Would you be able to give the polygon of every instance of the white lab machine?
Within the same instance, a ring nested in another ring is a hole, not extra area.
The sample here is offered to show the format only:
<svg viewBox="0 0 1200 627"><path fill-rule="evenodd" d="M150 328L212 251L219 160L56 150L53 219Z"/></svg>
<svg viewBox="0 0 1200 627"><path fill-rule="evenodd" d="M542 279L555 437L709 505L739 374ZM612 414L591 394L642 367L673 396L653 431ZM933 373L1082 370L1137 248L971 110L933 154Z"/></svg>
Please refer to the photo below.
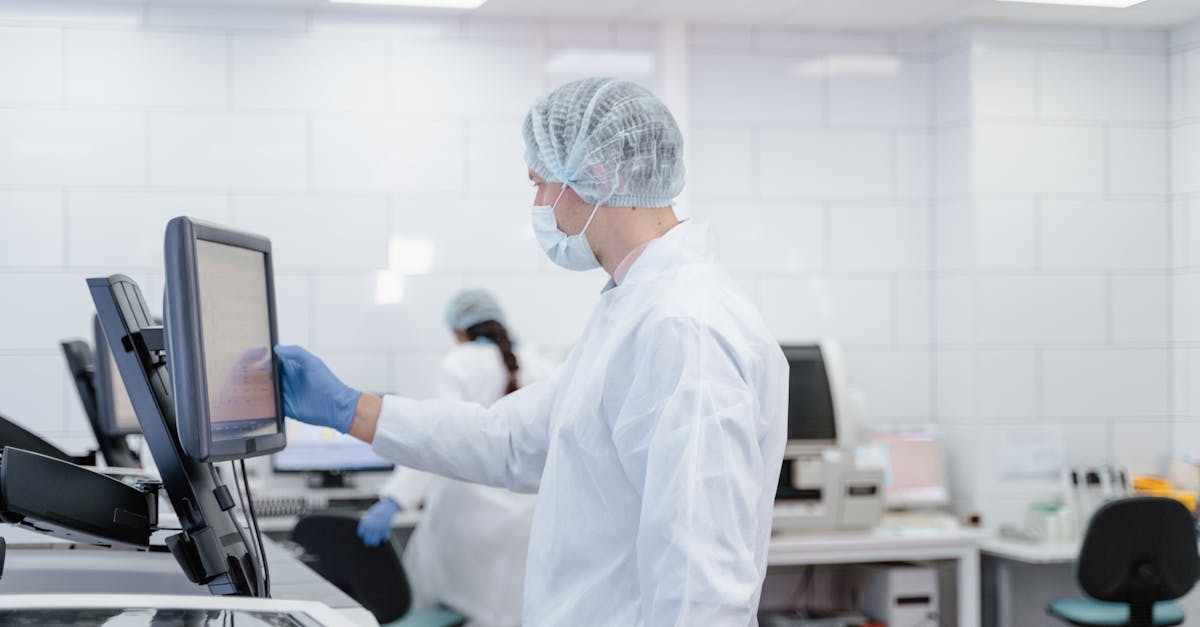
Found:
<svg viewBox="0 0 1200 627"><path fill-rule="evenodd" d="M875 526L883 515L882 484L883 474L879 468L857 468L853 453L852 420L840 350L835 343L827 341L816 344L785 346L783 350L790 367L788 425L788 438L776 497L774 526L776 531L866 530Z"/></svg>
<svg viewBox="0 0 1200 627"><path fill-rule="evenodd" d="M916 627L935 627L941 624L939 619L938 574L936 568L903 564L881 564L860 567L855 574L856 588L861 590L861 611L874 620L889 625Z"/></svg>
<svg viewBox="0 0 1200 627"><path fill-rule="evenodd" d="M876 426L870 429L865 442L855 450L857 462L861 467L876 467L882 469L884 480L884 501L888 510L884 524L941 528L957 526L957 520L949 513L950 495L946 470L947 466L944 448L935 425Z"/></svg>

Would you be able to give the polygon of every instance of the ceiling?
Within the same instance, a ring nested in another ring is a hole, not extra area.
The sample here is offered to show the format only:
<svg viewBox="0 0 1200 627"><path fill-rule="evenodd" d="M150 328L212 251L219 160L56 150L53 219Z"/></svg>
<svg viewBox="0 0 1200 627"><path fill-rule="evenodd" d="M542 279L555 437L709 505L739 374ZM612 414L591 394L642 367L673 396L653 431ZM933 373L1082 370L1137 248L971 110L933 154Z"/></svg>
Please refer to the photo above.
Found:
<svg viewBox="0 0 1200 627"><path fill-rule="evenodd" d="M488 0L482 7L470 12L476 15L557 19L612 19L641 21L667 19L678 19L691 22L736 25L766 25L848 29L920 30L968 20L1013 21L1162 27L1200 19L1200 0L1152 0L1124 9L1032 4L991 0ZM212 3L232 5L327 6L329 0L208 0ZM194 3L198 0L145 0L152 5ZM378 6L363 9L381 10Z"/></svg>

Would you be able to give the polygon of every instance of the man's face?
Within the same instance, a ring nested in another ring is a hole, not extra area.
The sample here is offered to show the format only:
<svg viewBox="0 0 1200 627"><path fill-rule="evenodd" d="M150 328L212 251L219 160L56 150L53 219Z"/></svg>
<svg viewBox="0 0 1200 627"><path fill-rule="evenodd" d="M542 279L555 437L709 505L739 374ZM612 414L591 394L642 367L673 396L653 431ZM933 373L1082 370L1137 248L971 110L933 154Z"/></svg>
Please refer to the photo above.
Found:
<svg viewBox="0 0 1200 627"><path fill-rule="evenodd" d="M548 182L531 170L528 175L535 189L534 205L544 206L553 205L558 228L568 235L575 235L581 232L592 213L594 207L586 203L569 187L563 193L563 184L556 182Z"/></svg>

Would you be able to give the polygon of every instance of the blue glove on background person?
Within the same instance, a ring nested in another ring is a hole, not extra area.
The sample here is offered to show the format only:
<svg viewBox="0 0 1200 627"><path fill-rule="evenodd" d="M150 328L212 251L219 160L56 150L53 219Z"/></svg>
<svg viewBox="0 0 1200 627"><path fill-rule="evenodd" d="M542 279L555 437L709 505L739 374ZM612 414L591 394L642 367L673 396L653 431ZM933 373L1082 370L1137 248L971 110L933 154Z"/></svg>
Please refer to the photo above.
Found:
<svg viewBox="0 0 1200 627"><path fill-rule="evenodd" d="M300 346L275 346L275 353L279 359L281 367L284 408L285 416L313 425L332 428L344 434L349 431L360 395L358 391L346 385L316 356Z"/></svg>
<svg viewBox="0 0 1200 627"><path fill-rule="evenodd" d="M357 527L357 532L364 545L368 547L377 547L390 537L391 531L391 522L395 515L401 511L402 507L393 499L389 497L379 499L361 518Z"/></svg>

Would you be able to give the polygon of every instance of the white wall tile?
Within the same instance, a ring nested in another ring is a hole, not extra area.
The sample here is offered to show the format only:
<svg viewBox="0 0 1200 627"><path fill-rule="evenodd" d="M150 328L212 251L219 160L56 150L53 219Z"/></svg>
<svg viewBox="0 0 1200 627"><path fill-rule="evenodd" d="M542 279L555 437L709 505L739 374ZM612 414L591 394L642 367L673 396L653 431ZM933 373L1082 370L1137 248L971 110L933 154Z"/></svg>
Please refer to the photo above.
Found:
<svg viewBox="0 0 1200 627"><path fill-rule="evenodd" d="M691 116L695 122L747 122L793 124L821 122L823 113L822 80L826 71L824 58L816 55L772 56L729 53L697 52L690 57Z"/></svg>
<svg viewBox="0 0 1200 627"><path fill-rule="evenodd" d="M849 344L890 342L892 338L892 287L890 281L868 279L768 278L761 279L762 312L769 329L782 342L799 342L830 338Z"/></svg>
<svg viewBox="0 0 1200 627"><path fill-rule="evenodd" d="M923 350L901 351L875 351L849 350L846 355L848 375L852 386L861 394L865 422L879 422L899 418L918 418L927 420L931 415L930 361L928 352Z"/></svg>
<svg viewBox="0 0 1200 627"><path fill-rule="evenodd" d="M1038 414L1037 352L1030 349L999 350L980 350L975 353L976 418L983 421L1008 418L1027 418Z"/></svg>
<svg viewBox="0 0 1200 627"><path fill-rule="evenodd" d="M224 106L227 99L226 38L219 34L165 33L109 30L83 30L71 29L66 32L67 100L79 104L125 104L163 106L168 105L209 107Z"/></svg>
<svg viewBox="0 0 1200 627"><path fill-rule="evenodd" d="M380 41L360 40L329 40L309 38L247 36L235 36L232 42L233 106L251 108L356 111L381 111L385 108L388 86L386 43Z"/></svg>
<svg viewBox="0 0 1200 627"><path fill-rule="evenodd" d="M931 155L931 146L930 135L926 132L897 132L895 136L895 197L907 199L928 199L932 193L930 177Z"/></svg>
<svg viewBox="0 0 1200 627"><path fill-rule="evenodd" d="M467 126L467 189L474 192L520 193L530 189L528 167L524 159L524 147L521 130L522 121L518 118L495 121L471 121Z"/></svg>
<svg viewBox="0 0 1200 627"><path fill-rule="evenodd" d="M980 124L975 127L973 139L973 184L979 192L1100 194L1104 191L1104 131L1098 128L1063 126L1037 126L1018 124Z"/></svg>
<svg viewBox="0 0 1200 627"><path fill-rule="evenodd" d="M937 350L934 354L936 381L935 414L942 423L952 422L957 423L973 418L976 406L975 397L975 375L974 352L968 349L961 350Z"/></svg>
<svg viewBox="0 0 1200 627"><path fill-rule="evenodd" d="M1169 29L1168 36L1169 45L1174 46L1185 46L1200 43L1200 20L1193 20Z"/></svg>
<svg viewBox="0 0 1200 627"><path fill-rule="evenodd" d="M1166 49L1168 41L1168 34L1166 29L1158 28L1110 28L1105 31L1106 45L1111 48L1132 49L1141 49L1151 51L1162 51Z"/></svg>
<svg viewBox="0 0 1200 627"><path fill-rule="evenodd" d="M162 270L164 265L163 246L166 224L172 218L185 215L220 224L230 224L229 200L223 194L193 194L114 192L70 192L67 197L67 216L66 227L67 261L72 267L89 268L102 268L108 271L126 273L136 270Z"/></svg>
<svg viewBox="0 0 1200 627"><path fill-rule="evenodd" d="M1170 442L1171 446L1169 450L1172 459L1200 458L1200 423L1189 421L1177 420L1171 425L1172 429Z"/></svg>
<svg viewBox="0 0 1200 627"><path fill-rule="evenodd" d="M492 274L528 274L540 269L551 270L551 263L534 239L530 222L529 208L532 202L532 189L518 194L488 194L447 197L443 195L404 195L394 197L392 236L401 240L411 240L432 248L432 270L437 273L485 272Z"/></svg>
<svg viewBox="0 0 1200 627"><path fill-rule="evenodd" d="M1169 116L1169 120L1178 120L1187 116L1187 98L1188 86L1186 80L1187 75L1186 54L1179 50L1168 55Z"/></svg>
<svg viewBox="0 0 1200 627"><path fill-rule="evenodd" d="M537 48L529 43L513 43L508 44L442 43L393 44L392 52L391 90L393 111L403 113L423 113L461 115L495 115L524 116L535 98L541 94L539 57Z"/></svg>
<svg viewBox="0 0 1200 627"><path fill-rule="evenodd" d="M505 312L509 328L514 337L547 352L572 347L579 339L599 298L601 290L607 279L597 271L578 276L558 272L554 276L523 278L515 277L473 278L466 283L468 287L484 287L493 293ZM548 315L546 294L554 294L553 315ZM441 308L437 319L441 325ZM446 301L437 306L444 308Z"/></svg>
<svg viewBox="0 0 1200 627"><path fill-rule="evenodd" d="M377 302L377 275L373 272L358 272L353 274L325 275L316 276L313 281L314 301L311 341L317 349L351 349L370 350L412 348L444 350L451 346L451 338L442 321L442 310L454 293L463 287L461 279L440 277L412 276L403 278L402 297L398 303Z"/></svg>
<svg viewBox="0 0 1200 627"><path fill-rule="evenodd" d="M312 344L311 329L311 318L313 301L310 288L311 280L309 276L288 274L277 269L275 275L275 282L277 317L279 340L281 344L293 344L308 346Z"/></svg>
<svg viewBox="0 0 1200 627"><path fill-rule="evenodd" d="M133 3L107 3L85 2L81 0L68 0L60 2L45 2L41 0L10 0L1 7L3 19L15 22L33 22L57 25L102 25L108 27L136 27L142 23L143 7Z"/></svg>
<svg viewBox="0 0 1200 627"><path fill-rule="evenodd" d="M52 351L57 357L60 351L58 343L62 338L90 336L91 318L94 312L94 305L84 280L95 273L0 273L0 288L16 302L38 303L34 306L10 307L5 316L5 324L0 326L0 345L7 349L25 351Z"/></svg>
<svg viewBox="0 0 1200 627"><path fill-rule="evenodd" d="M64 226L62 193L43 191L0 191L0 249L0 267L17 268L42 267L56 267L64 265L64 244L62 235Z"/></svg>
<svg viewBox="0 0 1200 627"><path fill-rule="evenodd" d="M582 45L556 44L545 51L545 89L553 89L576 80L598 76L604 76L635 82L655 92L658 88L658 61L655 49L648 47L633 48L607 45L586 44Z"/></svg>
<svg viewBox="0 0 1200 627"><path fill-rule="evenodd" d="M960 50L940 55L935 58L932 65L934 98L931 104L934 111L933 117L936 124L944 124L966 120L970 114L970 56L966 50Z"/></svg>
<svg viewBox="0 0 1200 627"><path fill-rule="evenodd" d="M830 224L830 260L832 270L918 271L930 268L929 229L928 208L923 206L880 206L835 205L829 208Z"/></svg>
<svg viewBox="0 0 1200 627"><path fill-rule="evenodd" d="M763 28L756 32L758 47L763 50L797 50L842 53L889 53L893 47L891 37L886 34L811 31L807 30Z"/></svg>
<svg viewBox="0 0 1200 627"><path fill-rule="evenodd" d="M1184 80L1183 87L1185 91L1186 107L1183 111L1186 117L1200 117L1200 48L1195 48L1181 54L1184 60Z"/></svg>
<svg viewBox="0 0 1200 627"><path fill-rule="evenodd" d="M694 195L717 195L748 196L754 193L755 170L754 134L750 129L702 128L693 129L688 140L690 145L687 168L688 191Z"/></svg>
<svg viewBox="0 0 1200 627"><path fill-rule="evenodd" d="M1168 357L1165 351L1140 349L1045 349L1042 357L1043 387L1043 411L1047 416L1070 417L1165 417L1170 415L1168 368Z"/></svg>
<svg viewBox="0 0 1200 627"><path fill-rule="evenodd" d="M355 389L374 394L391 393L391 382L390 378L391 356L387 353L354 353L325 351L321 356L332 371L345 383Z"/></svg>
<svg viewBox="0 0 1200 627"><path fill-rule="evenodd" d="M760 133L758 138L759 190L764 197L804 197L877 199L890 196L892 192L891 176L890 141L887 133L864 131L815 130L811 131L777 131Z"/></svg>
<svg viewBox="0 0 1200 627"><path fill-rule="evenodd" d="M696 24L689 27L689 42L693 48L704 49L731 49L748 50L755 45L755 33L751 28L707 24Z"/></svg>
<svg viewBox="0 0 1200 627"><path fill-rule="evenodd" d="M1071 422L1064 425L1067 457L1065 462L1073 466L1095 466L1113 463L1111 439L1112 426L1107 422Z"/></svg>
<svg viewBox="0 0 1200 627"><path fill-rule="evenodd" d="M1103 277L1033 275L1015 276L986 276L978 279L975 304L978 327L975 341L1009 343L1054 342L1103 342L1106 338L1106 285Z"/></svg>
<svg viewBox="0 0 1200 627"><path fill-rule="evenodd" d="M1043 117L1097 120L1121 120L1151 122L1160 122L1166 118L1166 63L1163 54L1103 52L1105 53L1054 51L1040 52L1039 92L1041 96L1040 110Z"/></svg>
<svg viewBox="0 0 1200 627"><path fill-rule="evenodd" d="M895 340L900 343L928 343L931 337L932 300L931 296L932 280L925 278L917 279L896 279Z"/></svg>
<svg viewBox="0 0 1200 627"><path fill-rule="evenodd" d="M1165 276L1118 276L1111 277L1111 332L1113 342L1166 342L1170 340L1169 325L1171 279Z"/></svg>
<svg viewBox="0 0 1200 627"><path fill-rule="evenodd" d="M411 398L424 399L434 397L436 391L435 382L445 351L405 351L391 356L391 378L389 392Z"/></svg>
<svg viewBox="0 0 1200 627"><path fill-rule="evenodd" d="M616 44L624 46L648 46L657 45L659 38L659 29L655 23L618 23L613 26L613 38Z"/></svg>
<svg viewBox="0 0 1200 627"><path fill-rule="evenodd" d="M933 155L932 159L933 175L933 194L940 198L965 194L972 188L972 169L971 134L968 127L962 126L936 130L933 135Z"/></svg>
<svg viewBox="0 0 1200 627"><path fill-rule="evenodd" d="M824 268L828 250L823 209L817 205L793 204L735 200L706 200L693 202L691 206L694 218L712 224L719 237L720 259L730 269L766 273L819 271Z"/></svg>
<svg viewBox="0 0 1200 627"><path fill-rule="evenodd" d="M145 25L155 27L173 27L267 31L280 31L296 33L305 31L308 25L307 14L303 9L279 6L265 7L248 7L205 5L172 5L155 4L145 7Z"/></svg>
<svg viewBox="0 0 1200 627"><path fill-rule="evenodd" d="M986 45L972 46L970 60L970 104L972 117L1034 117L1036 110L1036 56L1033 51L998 47Z"/></svg>
<svg viewBox="0 0 1200 627"><path fill-rule="evenodd" d="M60 353L50 353L45 355L0 356L0 414L37 433L42 434L62 431L65 426L66 401L76 402L75 398L67 398L62 384L66 370L66 365ZM48 348L58 349L56 343Z"/></svg>
<svg viewBox="0 0 1200 627"><path fill-rule="evenodd" d="M1172 179L1172 192L1177 193L1189 193L1200 192L1200 176L1196 176L1195 172L1200 172L1200 120L1174 128L1172 135L1172 160L1171 165Z"/></svg>
<svg viewBox="0 0 1200 627"><path fill-rule="evenodd" d="M13 27L0 27L0 102L17 103L58 103L62 96L63 59L62 50L62 30L54 28Z"/></svg>
<svg viewBox="0 0 1200 627"><path fill-rule="evenodd" d="M965 201L937 201L932 208L932 234L934 246L933 256L935 268L944 271L961 271L973 267L977 256L974 229L974 218L970 212L970 202Z"/></svg>
<svg viewBox="0 0 1200 627"><path fill-rule="evenodd" d="M314 178L317 189L341 191L388 191L411 192L462 189L465 174L463 128L459 123L386 118L318 118L313 121Z"/></svg>
<svg viewBox="0 0 1200 627"><path fill-rule="evenodd" d="M1173 309L1173 320L1172 339L1177 342L1200 342L1200 274L1193 271L1176 273L1173 283L1172 301Z"/></svg>
<svg viewBox="0 0 1200 627"><path fill-rule="evenodd" d="M1116 462L1128 469L1131 474L1162 474L1167 470L1173 425L1168 421L1153 422L1142 420L1134 422L1117 422L1112 425L1112 454Z"/></svg>
<svg viewBox="0 0 1200 627"><path fill-rule="evenodd" d="M1045 267L1086 269L1095 268L1132 268L1151 269L1162 268L1167 262L1168 239L1167 208L1161 203L1137 202L1091 202L1043 201L1041 214L1041 258Z"/></svg>
<svg viewBox="0 0 1200 627"><path fill-rule="evenodd" d="M1168 192L1167 177L1170 171L1168 155L1169 144L1167 132L1159 129L1134 129L1112 128L1108 131L1108 177L1109 189L1112 194L1127 194L1160 195Z"/></svg>
<svg viewBox="0 0 1200 627"><path fill-rule="evenodd" d="M974 227L970 234L975 252L978 267L990 269L1031 269L1036 267L1038 258L1037 244L1038 240L1037 208L1035 200L1030 198L981 198L974 200L970 208L974 222Z"/></svg>
<svg viewBox="0 0 1200 627"><path fill-rule="evenodd" d="M309 10L309 31L316 35L357 36L372 36L405 40L442 40L459 37L463 28L462 19L451 14L443 16L384 12L364 12L357 7L331 6L316 6Z"/></svg>
<svg viewBox="0 0 1200 627"><path fill-rule="evenodd" d="M887 53L865 53L835 54L827 56L829 117L832 124L854 124L908 126L927 126L931 119L929 108L930 65L926 60Z"/></svg>
<svg viewBox="0 0 1200 627"><path fill-rule="evenodd" d="M151 116L151 181L154 186L282 190L306 188L308 181L308 156L307 127L304 119L296 116L225 115L159 113Z"/></svg>
<svg viewBox="0 0 1200 627"><path fill-rule="evenodd" d="M233 198L233 224L240 229L264 235L271 238L275 269L280 270L310 269L318 271L336 269L380 269L388 267L388 206L384 197L350 197L239 195Z"/></svg>
<svg viewBox="0 0 1200 627"><path fill-rule="evenodd" d="M957 344L973 342L976 338L977 321L975 315L976 304L975 299L976 286L972 277L966 276L955 276L937 278L934 290L935 317L934 321L936 342L940 344Z"/></svg>
<svg viewBox="0 0 1200 627"><path fill-rule="evenodd" d="M131 113L99 113L45 110L0 110L0 184L45 185L140 185L145 183L145 128L144 115Z"/></svg>
<svg viewBox="0 0 1200 627"><path fill-rule="evenodd" d="M475 39L483 41L500 41L525 42L533 40L541 34L542 28L541 24L531 20L500 18L472 17L463 18L464 28L464 36L470 39Z"/></svg>
<svg viewBox="0 0 1200 627"><path fill-rule="evenodd" d="M994 22L969 25L969 29L972 40L980 42L1025 45L1032 44L1039 44L1058 47L1074 46L1092 48L1102 47L1105 42L1105 32L1102 28L1087 27L1076 25L1053 25Z"/></svg>

